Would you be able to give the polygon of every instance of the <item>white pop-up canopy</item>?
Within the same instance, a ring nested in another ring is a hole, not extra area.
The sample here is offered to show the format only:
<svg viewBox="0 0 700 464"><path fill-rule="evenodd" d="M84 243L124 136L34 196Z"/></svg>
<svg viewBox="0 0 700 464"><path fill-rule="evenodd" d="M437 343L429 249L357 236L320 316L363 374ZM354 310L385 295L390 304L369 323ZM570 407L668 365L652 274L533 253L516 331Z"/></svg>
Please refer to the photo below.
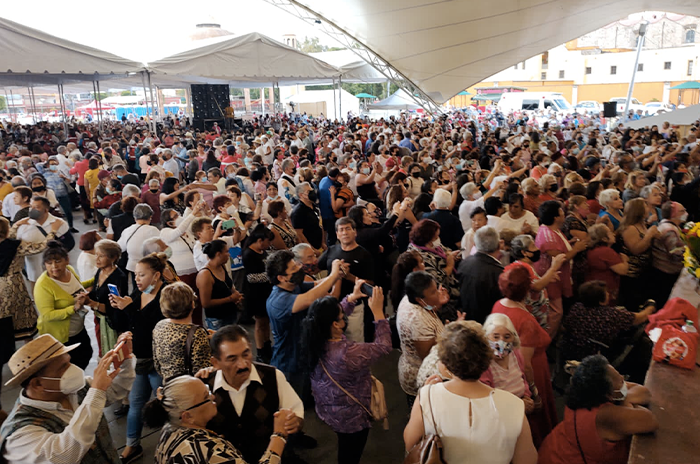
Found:
<svg viewBox="0 0 700 464"><path fill-rule="evenodd" d="M361 59L352 50L345 49L341 50L312 53L310 55L323 61L339 69L342 75L342 81L348 83L382 83L387 81L387 78L367 62Z"/></svg>
<svg viewBox="0 0 700 464"><path fill-rule="evenodd" d="M634 13L649 10L660 10L700 17L700 0L589 0L585 1L561 0L493 0L489 1L475 0L444 1L424 0L362 0L340 1L316 0L289 0L295 5L299 5L323 21L337 27L397 70L438 103L442 103L466 88L512 65Z"/></svg>
<svg viewBox="0 0 700 464"><path fill-rule="evenodd" d="M249 82L255 82L259 84L294 84L301 81L328 80L340 76L340 71L332 66L291 47L285 45L259 33L252 33L233 38L225 37L216 42L149 63L149 69L154 72L154 76L161 74L174 75L184 79L196 76L209 80L214 79L230 82L234 86Z"/></svg>
<svg viewBox="0 0 700 464"><path fill-rule="evenodd" d="M421 107L414 102L406 92L402 90L399 90L387 98L378 102L368 106L368 110L416 110Z"/></svg>
<svg viewBox="0 0 700 464"><path fill-rule="evenodd" d="M0 79L5 79L6 85L45 85L84 80L105 80L116 75L126 76L130 73L138 72L144 68L142 63L122 58L113 54L62 39L0 17Z"/></svg>
<svg viewBox="0 0 700 464"><path fill-rule="evenodd" d="M696 123L700 118L700 104L696 104L682 109L678 109L670 112L658 114L654 116L626 122L624 126L636 129L654 126L652 125L662 126L664 122L668 122L672 125L690 125Z"/></svg>

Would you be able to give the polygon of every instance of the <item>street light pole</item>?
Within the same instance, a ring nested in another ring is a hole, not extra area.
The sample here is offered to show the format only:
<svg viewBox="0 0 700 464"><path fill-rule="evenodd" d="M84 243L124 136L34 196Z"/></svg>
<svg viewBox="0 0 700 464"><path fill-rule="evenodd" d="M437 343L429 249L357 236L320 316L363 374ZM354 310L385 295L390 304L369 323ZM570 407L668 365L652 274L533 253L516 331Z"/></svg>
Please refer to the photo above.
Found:
<svg viewBox="0 0 700 464"><path fill-rule="evenodd" d="M628 113L633 91L640 55L644 43L646 30L648 24L647 20L640 23L639 36L635 61L631 80L628 89L627 97L624 110L623 116L623 120L628 120Z"/></svg>

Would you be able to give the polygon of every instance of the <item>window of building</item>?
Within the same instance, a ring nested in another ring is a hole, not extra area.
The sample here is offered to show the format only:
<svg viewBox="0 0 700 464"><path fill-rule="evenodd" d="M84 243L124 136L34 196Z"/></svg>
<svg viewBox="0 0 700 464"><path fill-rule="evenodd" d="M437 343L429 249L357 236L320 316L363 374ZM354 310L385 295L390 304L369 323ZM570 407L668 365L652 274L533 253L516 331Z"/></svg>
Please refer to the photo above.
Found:
<svg viewBox="0 0 700 464"><path fill-rule="evenodd" d="M665 62L664 63L664 70L670 70L671 68L671 62L669 61Z"/></svg>
<svg viewBox="0 0 700 464"><path fill-rule="evenodd" d="M617 67L615 66L611 66L610 69L610 74L612 75L616 75Z"/></svg>
<svg viewBox="0 0 700 464"><path fill-rule="evenodd" d="M548 51L547 51L543 53L541 59L541 69L545 70L548 69Z"/></svg>
<svg viewBox="0 0 700 464"><path fill-rule="evenodd" d="M693 67L694 63L693 60L688 60L687 71L687 76L692 76L693 71Z"/></svg>
<svg viewBox="0 0 700 464"><path fill-rule="evenodd" d="M590 67L586 67L585 70L585 74L588 75L592 74L592 68Z"/></svg>
<svg viewBox="0 0 700 464"><path fill-rule="evenodd" d="M547 78L547 73L545 72L541 72L541 80L546 80Z"/></svg>
<svg viewBox="0 0 700 464"><path fill-rule="evenodd" d="M695 43L696 41L696 25L688 25L684 27L684 43Z"/></svg>
<svg viewBox="0 0 700 464"><path fill-rule="evenodd" d="M560 70L559 73L559 79L564 79L565 75L565 71L564 70Z"/></svg>
<svg viewBox="0 0 700 464"><path fill-rule="evenodd" d="M644 64L642 63L638 63L637 67L637 71L640 72L642 72L644 69Z"/></svg>

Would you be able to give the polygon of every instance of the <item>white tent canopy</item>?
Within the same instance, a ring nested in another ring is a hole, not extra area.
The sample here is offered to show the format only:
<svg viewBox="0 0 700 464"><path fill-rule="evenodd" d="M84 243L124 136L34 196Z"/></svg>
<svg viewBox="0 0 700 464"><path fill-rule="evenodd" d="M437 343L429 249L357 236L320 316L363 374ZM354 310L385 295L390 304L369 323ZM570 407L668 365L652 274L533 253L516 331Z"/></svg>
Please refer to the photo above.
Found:
<svg viewBox="0 0 700 464"><path fill-rule="evenodd" d="M676 110L666 113L662 113L655 116L645 118L628 122L624 125L633 129L638 129L655 125L662 126L664 122L668 122L672 125L690 125L700 120L700 103L686 108Z"/></svg>
<svg viewBox="0 0 700 464"><path fill-rule="evenodd" d="M341 50L313 53L309 54L339 69L342 74L342 81L348 83L381 83L386 82L387 78L376 69L368 63L360 58L352 50L345 49Z"/></svg>
<svg viewBox="0 0 700 464"><path fill-rule="evenodd" d="M95 75L101 76L100 80L108 79L112 75L126 76L128 73L137 72L143 69L143 64L83 45L65 40L8 20L0 17L0 72L0 77L6 79L7 85L45 85L84 80L93 80Z"/></svg>
<svg viewBox="0 0 700 464"><path fill-rule="evenodd" d="M340 71L324 62L258 33L252 33L237 37L224 37L223 40L149 63L149 69L154 71L154 80L160 74L164 74L188 79L195 75L210 81L214 79L229 82L235 86L249 86L248 81L266 85L276 83L282 85L317 79L326 80L340 76Z"/></svg>
<svg viewBox="0 0 700 464"><path fill-rule="evenodd" d="M532 0L494 0L490 1L468 0L435 2L431 0L363 0L341 1L315 0L290 0L338 27L396 69L437 102L442 103L466 88L512 65L636 12L657 9L700 17L700 0L620 0L613 2L606 0L589 0L584 2Z"/></svg>
<svg viewBox="0 0 700 464"><path fill-rule="evenodd" d="M421 107L415 103L406 92L402 90L399 90L387 98L378 102L368 106L368 110L415 110Z"/></svg>

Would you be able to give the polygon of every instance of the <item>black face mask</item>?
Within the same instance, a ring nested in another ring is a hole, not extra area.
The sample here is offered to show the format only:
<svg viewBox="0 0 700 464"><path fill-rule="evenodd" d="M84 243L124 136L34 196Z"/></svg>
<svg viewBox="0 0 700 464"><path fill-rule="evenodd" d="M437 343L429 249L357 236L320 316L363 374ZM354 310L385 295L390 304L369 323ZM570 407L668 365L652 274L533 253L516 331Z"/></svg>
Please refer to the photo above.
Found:
<svg viewBox="0 0 700 464"><path fill-rule="evenodd" d="M552 184L549 188L550 191L552 192L556 192L558 189L558 185L556 184Z"/></svg>
<svg viewBox="0 0 700 464"><path fill-rule="evenodd" d="M159 190L160 189L148 189L153 193L157 193Z"/></svg>
<svg viewBox="0 0 700 464"><path fill-rule="evenodd" d="M538 250L534 252L528 250L528 254L529 252L531 255L529 258L533 263L538 262L540 259L541 255L541 251L539 250Z"/></svg>
<svg viewBox="0 0 700 464"><path fill-rule="evenodd" d="M304 281L305 275L306 275L303 269L304 268L302 268L291 276L290 278L290 282L295 285L301 285Z"/></svg>
<svg viewBox="0 0 700 464"><path fill-rule="evenodd" d="M412 172L411 175L413 178L419 178L421 175L422 174L418 171L414 172Z"/></svg>
<svg viewBox="0 0 700 464"><path fill-rule="evenodd" d="M44 186L39 186L35 187L32 187L32 191L37 192L41 192L46 191L46 187Z"/></svg>
<svg viewBox="0 0 700 464"><path fill-rule="evenodd" d="M317 200L317 194L315 190L310 190L307 195L310 201L315 203Z"/></svg>

